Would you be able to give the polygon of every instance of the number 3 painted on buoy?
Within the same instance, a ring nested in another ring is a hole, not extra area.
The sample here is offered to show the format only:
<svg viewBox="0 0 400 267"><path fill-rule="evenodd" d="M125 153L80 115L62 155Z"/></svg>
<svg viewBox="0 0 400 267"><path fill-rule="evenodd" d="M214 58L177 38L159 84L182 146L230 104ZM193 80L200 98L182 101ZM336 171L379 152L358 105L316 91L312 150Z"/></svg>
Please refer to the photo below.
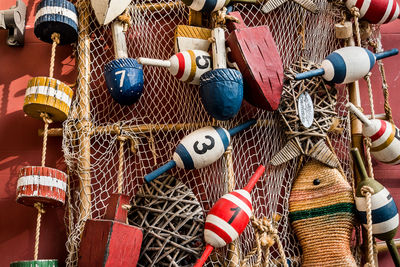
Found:
<svg viewBox="0 0 400 267"><path fill-rule="evenodd" d="M198 147L199 141L196 141L193 146L194 151L198 154L204 154L209 150L210 150L215 146L215 142L214 138L208 135L206 135L205 138L209 140L210 140L211 143L208 146L206 143L202 143L202 149L199 149Z"/></svg>
<svg viewBox="0 0 400 267"><path fill-rule="evenodd" d="M197 56L196 59L196 65L197 65L199 69L204 69L208 68L211 62L211 58L212 57L208 56L202 55L204 56ZM203 64L201 64L200 61L202 59L206 62Z"/></svg>
<svg viewBox="0 0 400 267"><path fill-rule="evenodd" d="M123 87L124 78L125 76L126 70L122 70L115 72L116 75L121 74L120 85L120 87Z"/></svg>

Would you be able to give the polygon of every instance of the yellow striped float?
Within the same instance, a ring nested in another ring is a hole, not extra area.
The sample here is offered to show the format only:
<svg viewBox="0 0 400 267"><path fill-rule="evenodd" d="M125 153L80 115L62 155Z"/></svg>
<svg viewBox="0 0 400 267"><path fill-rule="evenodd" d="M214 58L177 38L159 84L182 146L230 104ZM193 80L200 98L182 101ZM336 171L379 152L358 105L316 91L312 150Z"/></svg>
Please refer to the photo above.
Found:
<svg viewBox="0 0 400 267"><path fill-rule="evenodd" d="M62 121L66 119L68 115L72 100L73 94L73 90L64 83L56 79L47 77L35 77L28 81L28 86L26 91L23 109L26 114L34 118L40 118L41 113L47 113L53 121Z"/></svg>

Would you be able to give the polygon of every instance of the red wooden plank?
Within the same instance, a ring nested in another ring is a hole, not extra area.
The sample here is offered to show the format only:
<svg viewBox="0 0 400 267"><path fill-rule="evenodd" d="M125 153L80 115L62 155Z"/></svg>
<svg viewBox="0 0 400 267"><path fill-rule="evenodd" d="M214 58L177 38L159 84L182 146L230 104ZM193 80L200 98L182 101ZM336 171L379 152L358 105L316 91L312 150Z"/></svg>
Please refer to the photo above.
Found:
<svg viewBox="0 0 400 267"><path fill-rule="evenodd" d="M136 227L115 221L107 220L87 220L80 247L78 265L82 267L99 266L109 267L128 266L136 266L139 257L142 240L142 231Z"/></svg>
<svg viewBox="0 0 400 267"><path fill-rule="evenodd" d="M127 214L127 210L122 207L124 205L128 205L130 200L129 196L121 194L111 194L110 198L108 200L108 204L104 219L111 220L113 220L124 223L126 222Z"/></svg>
<svg viewBox="0 0 400 267"><path fill-rule="evenodd" d="M244 96L249 103L257 107L268 110L276 110L279 105L283 84L283 68L281 59L278 52L273 38L267 26L262 26L245 28L242 20L238 12L232 12L229 14L238 18L242 21L240 26L232 22L228 22L228 28L233 29L227 39L227 43L231 50L230 58L237 64L244 78L245 83Z"/></svg>

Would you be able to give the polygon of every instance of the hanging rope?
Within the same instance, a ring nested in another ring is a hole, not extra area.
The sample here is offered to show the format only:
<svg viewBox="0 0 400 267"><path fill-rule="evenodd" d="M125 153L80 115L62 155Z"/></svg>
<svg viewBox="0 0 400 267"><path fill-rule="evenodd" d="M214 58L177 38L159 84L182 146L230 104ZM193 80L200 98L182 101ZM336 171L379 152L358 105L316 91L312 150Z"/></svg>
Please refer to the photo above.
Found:
<svg viewBox="0 0 400 267"><path fill-rule="evenodd" d="M38 258L39 244L40 233L41 221L41 215L46 212L45 211L42 203L38 202L34 204L34 207L38 210L37 219L36 231L35 238L34 257L35 262Z"/></svg>
<svg viewBox="0 0 400 267"><path fill-rule="evenodd" d="M50 68L49 73L49 77L52 78L53 78L54 70L55 56L56 52L56 48L57 46L60 42L60 34L58 33L53 33L51 36L52 41L53 39L51 54Z"/></svg>
<svg viewBox="0 0 400 267"><path fill-rule="evenodd" d="M354 7L350 9L351 13L354 17L354 21L356 33L356 36L357 46L361 47L361 39L359 23L360 12L358 8L356 7Z"/></svg>
<svg viewBox="0 0 400 267"><path fill-rule="evenodd" d="M48 131L48 127L51 122L52 124L52 120L49 117L47 113L41 113L40 117L42 118L45 124L44 127L43 139L42 154L42 159L41 166L44 167L45 165L46 157L47 145Z"/></svg>
<svg viewBox="0 0 400 267"><path fill-rule="evenodd" d="M119 143L119 160L118 177L118 181L117 190L118 194L122 194L123 186L123 175L124 157L124 146L125 142L127 139L127 137L119 135L117 139L118 139Z"/></svg>
<svg viewBox="0 0 400 267"><path fill-rule="evenodd" d="M366 208L367 226L368 247L368 262L365 266L373 267L375 266L374 259L373 238L372 231L372 214L371 197L374 192L374 191L371 187L367 186L363 186L361 189L361 194L365 197L367 206Z"/></svg>

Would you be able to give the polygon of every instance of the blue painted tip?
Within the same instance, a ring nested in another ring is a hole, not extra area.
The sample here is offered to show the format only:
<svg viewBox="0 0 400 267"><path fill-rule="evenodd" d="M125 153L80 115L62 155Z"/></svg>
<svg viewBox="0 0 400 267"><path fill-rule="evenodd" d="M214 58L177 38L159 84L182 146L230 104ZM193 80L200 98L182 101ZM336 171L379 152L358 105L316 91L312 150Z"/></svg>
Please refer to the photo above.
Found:
<svg viewBox="0 0 400 267"><path fill-rule="evenodd" d="M395 48L387 51L386 51L375 54L376 59L378 60L388 57L396 55L399 53L399 50Z"/></svg>
<svg viewBox="0 0 400 267"><path fill-rule="evenodd" d="M232 128L229 130L228 131L231 136L233 136L239 132L255 124L256 124L257 120L256 119L252 119L244 123Z"/></svg>
<svg viewBox="0 0 400 267"><path fill-rule="evenodd" d="M144 176L145 181L149 183L150 182L158 177L165 172L175 167L176 166L176 162L172 160L150 173Z"/></svg>
<svg viewBox="0 0 400 267"><path fill-rule="evenodd" d="M308 79L313 77L318 76L325 74L325 70L321 68L319 69L313 70L306 72L297 74L295 77L295 80L299 80Z"/></svg>

